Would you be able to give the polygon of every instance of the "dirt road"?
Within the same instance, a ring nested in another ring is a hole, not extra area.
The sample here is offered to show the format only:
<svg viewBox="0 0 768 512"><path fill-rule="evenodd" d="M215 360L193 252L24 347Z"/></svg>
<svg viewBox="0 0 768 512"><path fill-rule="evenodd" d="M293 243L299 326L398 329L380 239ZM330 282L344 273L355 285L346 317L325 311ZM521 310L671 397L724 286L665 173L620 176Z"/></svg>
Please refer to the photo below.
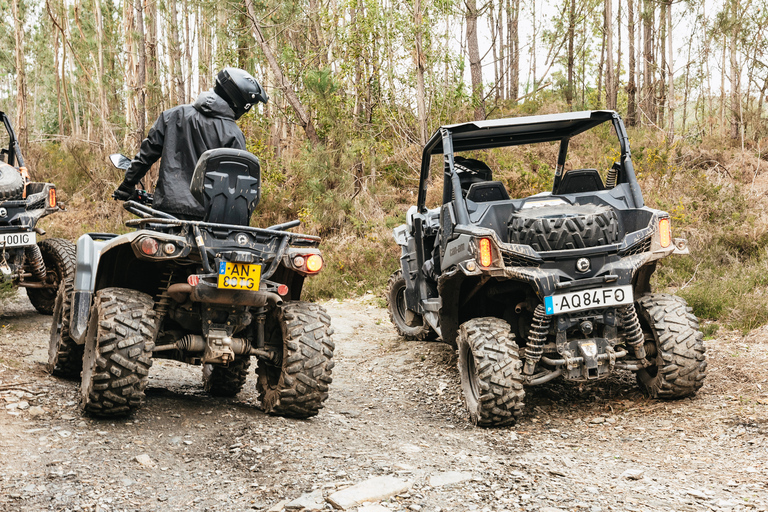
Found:
<svg viewBox="0 0 768 512"><path fill-rule="evenodd" d="M288 420L260 413L252 380L236 399L215 399L202 392L200 369L160 360L153 365L146 406L130 419L106 421L82 417L78 409L78 384L51 377L44 372L50 318L37 315L23 296L2 306L0 340L0 510L114 511L121 510L271 510L330 509L345 488L384 476L402 485L395 495L379 502L375 495L386 487L381 478L359 492L376 503L346 509L365 511L635 511L768 510L768 329L743 337L731 333L707 342L709 375L698 397L674 402L648 400L638 392L631 373L591 387L578 388L555 382L528 390L525 416L512 428L483 430L468 425L461 400L455 354L445 345L398 340L376 297L324 304L333 317L337 350L331 396L319 416L307 421Z"/></svg>

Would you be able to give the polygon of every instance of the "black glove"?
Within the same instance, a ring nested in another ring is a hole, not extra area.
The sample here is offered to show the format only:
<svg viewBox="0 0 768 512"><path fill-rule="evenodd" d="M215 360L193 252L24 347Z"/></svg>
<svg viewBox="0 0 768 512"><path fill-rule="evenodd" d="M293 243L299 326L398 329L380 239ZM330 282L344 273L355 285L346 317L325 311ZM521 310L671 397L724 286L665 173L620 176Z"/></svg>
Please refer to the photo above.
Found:
<svg viewBox="0 0 768 512"><path fill-rule="evenodd" d="M130 184L124 181L113 194L112 197L116 200L127 201L132 197L135 192L135 185Z"/></svg>

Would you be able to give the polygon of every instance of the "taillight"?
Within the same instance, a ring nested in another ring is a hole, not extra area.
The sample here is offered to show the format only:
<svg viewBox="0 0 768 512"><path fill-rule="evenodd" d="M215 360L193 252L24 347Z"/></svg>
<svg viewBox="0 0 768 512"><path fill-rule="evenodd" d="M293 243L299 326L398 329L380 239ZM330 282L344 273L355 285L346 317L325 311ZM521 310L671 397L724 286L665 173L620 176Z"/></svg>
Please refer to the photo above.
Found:
<svg viewBox="0 0 768 512"><path fill-rule="evenodd" d="M491 240L488 238L481 238L478 243L479 249L479 264L484 267L490 267L492 263L492 259Z"/></svg>
<svg viewBox="0 0 768 512"><path fill-rule="evenodd" d="M286 296L289 290L288 286L284 284L280 284L277 289L277 291L280 296Z"/></svg>
<svg viewBox="0 0 768 512"><path fill-rule="evenodd" d="M52 188L49 189L48 196L48 206L51 208L55 208L57 205L56 189L52 187Z"/></svg>
<svg viewBox="0 0 768 512"><path fill-rule="evenodd" d="M323 261L322 257L318 254L311 254L306 259L306 267L308 272L314 273L318 272L322 269L323 265Z"/></svg>
<svg viewBox="0 0 768 512"><path fill-rule="evenodd" d="M191 275L187 277L187 281L189 285L193 286L197 286L199 283L200 279L198 275Z"/></svg>
<svg viewBox="0 0 768 512"><path fill-rule="evenodd" d="M662 248L670 247L669 246L671 243L671 224L669 218L662 218L659 222L659 228L660 244Z"/></svg>
<svg viewBox="0 0 768 512"><path fill-rule="evenodd" d="M140 243L140 248L143 253L147 255L154 255L158 252L159 246L158 242L152 238L148 237L143 239Z"/></svg>

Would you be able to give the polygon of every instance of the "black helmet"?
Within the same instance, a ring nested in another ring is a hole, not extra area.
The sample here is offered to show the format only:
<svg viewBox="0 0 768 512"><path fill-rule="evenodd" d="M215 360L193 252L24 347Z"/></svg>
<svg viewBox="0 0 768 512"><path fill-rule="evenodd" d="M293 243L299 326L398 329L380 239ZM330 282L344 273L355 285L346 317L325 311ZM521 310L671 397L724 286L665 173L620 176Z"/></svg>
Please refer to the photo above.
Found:
<svg viewBox="0 0 768 512"><path fill-rule="evenodd" d="M221 70L217 75L214 88L214 92L225 100L233 110L235 114L235 119L239 119L243 115L250 110L251 107L258 102L267 103L268 96L262 87L255 78L245 71L241 69L228 67Z"/></svg>

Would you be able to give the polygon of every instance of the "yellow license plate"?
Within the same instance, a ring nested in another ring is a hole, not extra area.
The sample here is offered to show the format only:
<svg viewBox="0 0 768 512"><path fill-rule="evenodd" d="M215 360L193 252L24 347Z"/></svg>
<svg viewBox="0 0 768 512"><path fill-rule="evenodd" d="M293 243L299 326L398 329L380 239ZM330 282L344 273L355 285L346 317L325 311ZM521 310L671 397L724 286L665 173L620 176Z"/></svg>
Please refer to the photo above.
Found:
<svg viewBox="0 0 768 512"><path fill-rule="evenodd" d="M261 265L255 264L246 264L223 262L219 262L218 289L246 290L257 291L259 287L261 272Z"/></svg>

